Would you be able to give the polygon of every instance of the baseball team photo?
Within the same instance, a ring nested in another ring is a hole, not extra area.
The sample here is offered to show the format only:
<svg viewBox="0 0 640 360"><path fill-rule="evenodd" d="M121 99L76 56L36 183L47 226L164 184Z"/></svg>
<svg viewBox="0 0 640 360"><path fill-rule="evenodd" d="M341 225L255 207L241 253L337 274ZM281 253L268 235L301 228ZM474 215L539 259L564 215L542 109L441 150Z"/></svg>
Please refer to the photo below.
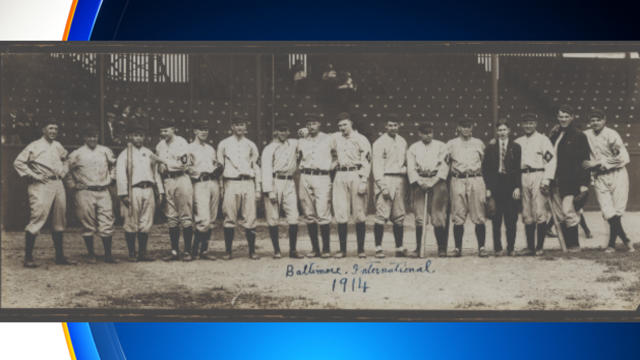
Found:
<svg viewBox="0 0 640 360"><path fill-rule="evenodd" d="M640 58L637 44L523 43L503 44L423 43L257 43L4 44L0 47L1 205L0 307L6 309L190 310L214 312L219 309L298 310L569 310L573 311L636 310L640 304L640 195L635 186L640 180Z"/></svg>

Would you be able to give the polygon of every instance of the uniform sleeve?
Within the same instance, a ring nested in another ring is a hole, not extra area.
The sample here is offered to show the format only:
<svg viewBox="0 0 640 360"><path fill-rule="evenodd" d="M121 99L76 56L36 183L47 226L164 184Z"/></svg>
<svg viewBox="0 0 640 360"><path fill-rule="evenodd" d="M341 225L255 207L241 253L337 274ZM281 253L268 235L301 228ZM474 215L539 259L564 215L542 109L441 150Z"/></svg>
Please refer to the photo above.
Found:
<svg viewBox="0 0 640 360"><path fill-rule="evenodd" d="M255 176L254 182L255 180L256 191L260 191L261 176L261 172L259 162L260 155L257 146L252 142L250 142L250 164L254 172Z"/></svg>
<svg viewBox="0 0 640 360"><path fill-rule="evenodd" d="M116 177L115 170L116 159L112 150L107 147L105 147L105 154L109 168L110 178L114 181Z"/></svg>
<svg viewBox="0 0 640 360"><path fill-rule="evenodd" d="M126 166L127 158L126 154L127 150L125 148L120 154L117 159L116 164L116 187L118 196L124 196L128 195L127 171Z"/></svg>
<svg viewBox="0 0 640 360"><path fill-rule="evenodd" d="M224 141L223 141L219 143L216 156L217 158L218 163L226 167L224 155L225 149L224 150L225 145Z"/></svg>
<svg viewBox="0 0 640 360"><path fill-rule="evenodd" d="M154 162L151 164L152 168L152 172L154 177L157 190L159 194L164 194L165 192L164 187L164 183L161 176L159 172L159 166L158 162Z"/></svg>
<svg viewBox="0 0 640 360"><path fill-rule="evenodd" d="M514 186L520 189L522 189L522 180L521 163L522 149L519 143L514 143L515 147L514 146L515 152L515 157L513 160L513 164L512 164L514 172L513 171L514 180L513 178L514 184Z"/></svg>
<svg viewBox="0 0 640 360"><path fill-rule="evenodd" d="M419 177L417 170L416 156L415 151L415 146L412 145L408 150L406 156L407 171L408 179L409 183L411 184L416 183Z"/></svg>
<svg viewBox="0 0 640 360"><path fill-rule="evenodd" d="M406 155L407 149L407 144L403 137L402 142L403 150L405 154L405 155L403 158L404 162L400 170L401 173L405 173L406 175L407 169Z"/></svg>
<svg viewBox="0 0 640 360"><path fill-rule="evenodd" d="M276 147L271 145L267 145L263 151L261 160L262 172L262 188L263 192L271 192L273 189L273 165L272 167L274 148Z"/></svg>
<svg viewBox="0 0 640 360"><path fill-rule="evenodd" d="M31 144L21 151L14 161L14 167L20 177L25 177L27 176L32 177L35 175L29 166L29 162L32 154L32 146Z"/></svg>
<svg viewBox="0 0 640 360"><path fill-rule="evenodd" d="M484 143L479 139L477 139L478 145L478 150L481 161L484 159L484 156L486 148Z"/></svg>
<svg viewBox="0 0 640 360"><path fill-rule="evenodd" d="M450 169L449 165L450 159L449 147L444 144L439 148L438 159L438 169L437 177L445 181L447 180L449 173Z"/></svg>
<svg viewBox="0 0 640 360"><path fill-rule="evenodd" d="M364 180L368 180L369 176L371 172L371 154L372 150L371 145L365 137L361 135L360 138L361 156L360 160L362 165L361 169L358 172L360 177Z"/></svg>
<svg viewBox="0 0 640 360"><path fill-rule="evenodd" d="M383 187L382 181L384 177L384 145L380 139L373 143L372 150L372 168L373 176L374 180L379 187Z"/></svg>
<svg viewBox="0 0 640 360"><path fill-rule="evenodd" d="M607 164L609 168L618 167L623 167L630 163L630 157L625 145L620 136L618 132L612 131L613 136L613 140L610 145L612 154L613 153L615 161L615 164Z"/></svg>
<svg viewBox="0 0 640 360"><path fill-rule="evenodd" d="M79 150L74 150L69 156L67 162L69 171L64 178L64 182L67 188L71 189L75 188L77 183L75 177L75 171L77 167L78 153Z"/></svg>

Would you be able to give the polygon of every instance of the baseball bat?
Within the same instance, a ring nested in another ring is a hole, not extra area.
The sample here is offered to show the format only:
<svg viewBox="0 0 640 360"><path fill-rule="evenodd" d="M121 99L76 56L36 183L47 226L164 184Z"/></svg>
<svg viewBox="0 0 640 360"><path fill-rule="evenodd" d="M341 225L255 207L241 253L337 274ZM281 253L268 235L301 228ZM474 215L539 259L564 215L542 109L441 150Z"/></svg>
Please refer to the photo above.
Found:
<svg viewBox="0 0 640 360"><path fill-rule="evenodd" d="M553 210L551 210L551 212L557 232L560 245L562 251L565 252L567 251L566 246L566 244L560 223L558 218L556 214ZM552 202L551 198L548 198L549 208L553 209L551 202Z"/></svg>
<svg viewBox="0 0 640 360"><path fill-rule="evenodd" d="M428 190L426 190L425 193L424 203L423 218L423 231L421 239L421 244L419 257L424 259L425 254L426 240L427 236L428 216Z"/></svg>

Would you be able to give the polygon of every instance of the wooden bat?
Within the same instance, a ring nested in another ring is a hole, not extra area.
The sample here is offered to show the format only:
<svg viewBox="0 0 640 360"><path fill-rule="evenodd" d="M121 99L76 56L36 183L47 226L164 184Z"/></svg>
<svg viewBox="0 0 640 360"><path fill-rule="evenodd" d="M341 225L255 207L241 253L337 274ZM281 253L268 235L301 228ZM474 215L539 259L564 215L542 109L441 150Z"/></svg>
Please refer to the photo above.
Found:
<svg viewBox="0 0 640 360"><path fill-rule="evenodd" d="M555 212L552 210L551 212L557 232L558 238L560 245L562 251L565 252L567 251L566 244L560 223L558 218ZM547 201L548 201L550 209L553 209L551 202L552 202L551 198L549 197Z"/></svg>
<svg viewBox="0 0 640 360"><path fill-rule="evenodd" d="M429 190L425 191L424 203L423 218L423 231L421 239L421 244L419 257L424 259L425 255L425 251L427 235L428 217L428 191Z"/></svg>
<svg viewBox="0 0 640 360"><path fill-rule="evenodd" d="M133 188L133 146L131 142L128 142L127 147L127 187L129 202L129 207L128 207L130 219L137 230L137 220L136 213L134 209Z"/></svg>

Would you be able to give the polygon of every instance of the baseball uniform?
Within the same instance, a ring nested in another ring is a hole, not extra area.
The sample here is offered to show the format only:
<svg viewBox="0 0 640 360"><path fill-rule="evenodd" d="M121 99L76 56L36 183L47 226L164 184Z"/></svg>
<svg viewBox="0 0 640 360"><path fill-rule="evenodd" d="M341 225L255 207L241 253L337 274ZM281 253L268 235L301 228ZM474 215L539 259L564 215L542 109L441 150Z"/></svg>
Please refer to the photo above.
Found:
<svg viewBox="0 0 640 360"><path fill-rule="evenodd" d="M233 135L220 142L217 154L218 162L224 166L223 177L223 198L224 232L227 258L231 258L234 229L238 224L245 228L249 249L249 257L258 258L255 254L256 196L260 189L260 169L258 165L259 154L256 145L245 137L238 137Z"/></svg>
<svg viewBox="0 0 640 360"><path fill-rule="evenodd" d="M300 163L299 195L304 219L307 223L308 230L313 251L309 256L319 256L321 252L318 241L318 226L320 226L322 238L322 253L328 254L330 250L329 244L331 213L330 203L331 199L331 179L329 174L332 168L333 160L334 143L331 136L320 131L316 136L309 136L298 141L298 156Z"/></svg>
<svg viewBox="0 0 640 360"><path fill-rule="evenodd" d="M485 183L481 172L481 168L485 146L481 140L473 137L465 139L461 136L448 141L447 145L450 163L450 169L452 176L450 188L451 203L454 227L454 236L456 249L454 255L458 256L461 252L462 242L464 231L464 224L468 215L476 226L476 236L480 255L483 255L486 231L484 223L486 222L485 213L486 191Z"/></svg>
<svg viewBox="0 0 640 360"><path fill-rule="evenodd" d="M597 162L600 166L592 172L594 188L603 216L610 224L610 236L608 247L615 248L616 235L620 237L626 245L631 243L621 226L621 218L626 210L629 190L629 180L626 166L630 161L629 154L618 132L605 126L598 134L592 128L585 131L591 152L590 159Z"/></svg>
<svg viewBox="0 0 640 360"><path fill-rule="evenodd" d="M366 189L371 168L371 146L368 139L354 130L347 136L337 132L333 134L337 164L337 172L333 184L332 200L335 218L338 225L338 232L340 240L340 251L341 255L346 255L346 225L352 215L356 224L357 251L360 256L364 255L365 226L367 205L367 197ZM363 186L365 191L362 191Z"/></svg>
<svg viewBox="0 0 640 360"><path fill-rule="evenodd" d="M514 140L521 146L521 156L522 190L521 196L522 202L522 219L525 225L525 230L527 241L527 248L530 252L534 250L534 241L538 240L535 246L535 250L539 251L543 249L544 240L546 235L546 223L549 221L550 215L548 207L548 198L541 190L541 186L545 185L549 185L554 175L555 168L552 162L555 152L552 144L548 137L536 131L529 135L524 135Z"/></svg>
<svg viewBox="0 0 640 360"><path fill-rule="evenodd" d="M29 183L27 189L30 208L30 218L25 230L25 266L32 267L37 266L33 263L32 252L36 238L51 212L52 237L56 253L56 262L62 264L68 262L65 258L63 252L63 233L66 223L66 195L62 180L67 172L66 160L68 153L58 141L49 141L44 136L28 145L17 157L14 162L14 167L20 177L26 178ZM42 177L43 181L35 181L35 177Z"/></svg>
<svg viewBox="0 0 640 360"><path fill-rule="evenodd" d="M93 247L93 235L95 234L102 238L105 251L105 260L112 261L111 254L111 248L114 220L111 195L108 188L113 178L116 160L112 151L106 147L98 144L93 150L85 144L71 153L68 161L69 173L66 178L67 188L76 189L74 199L76 214L83 228L83 235L90 257L95 258Z"/></svg>
<svg viewBox="0 0 640 360"><path fill-rule="evenodd" d="M415 216L416 236L416 249L414 255L419 254L422 242L423 227L425 223L424 214L425 191L417 183L422 179L434 184L428 191L430 204L427 209L431 222L434 227L434 233L440 254L446 254L447 242L446 226L448 197L447 180L449 172L448 157L448 151L446 145L438 140L432 140L427 144L421 140L411 145L407 152L407 170L409 182L412 186L412 205Z"/></svg>
<svg viewBox="0 0 640 360"><path fill-rule="evenodd" d="M193 185L193 210L195 225L195 239L192 251L192 256L197 256L199 251L202 258L207 258L206 253L213 228L218 215L220 195L220 188L219 181L214 175L217 163L217 157L215 149L210 145L197 139L189 145L189 155L192 160L192 164L188 171Z"/></svg>
<svg viewBox="0 0 640 360"><path fill-rule="evenodd" d="M390 220L393 224L393 229L396 251L401 251L403 247L403 239L405 211L407 180L407 144L405 139L399 135L391 136L385 132L372 144L372 169L374 181L374 194L376 206L376 214L374 228L374 236L377 256L384 256L381 249L385 223Z"/></svg>
<svg viewBox="0 0 640 360"><path fill-rule="evenodd" d="M185 170L191 165L191 159L189 156L189 145L185 139L180 136L174 135L172 139L168 142L164 139L159 142L156 147L156 152L158 156L164 163L166 167L166 173L162 175L164 180L163 183L166 195L166 199L164 210L168 225L172 251L171 256L166 259L173 260L178 258L179 252L179 239L180 235L179 226L182 225L184 242L184 256L187 261L191 256L191 244L193 233L192 227L193 189L190 178Z"/></svg>
<svg viewBox="0 0 640 360"><path fill-rule="evenodd" d="M262 168L262 189L265 194L264 199L266 218L270 233L275 255L280 253L278 237L278 226L280 215L280 210L283 209L289 228L289 235L290 255L295 255L297 235L297 226L299 215L297 204L297 199L295 185L293 178L297 167L297 157L298 141L295 139L287 139L283 142L276 138L263 150L261 164ZM272 200L268 194L272 192L275 197L275 201Z"/></svg>

